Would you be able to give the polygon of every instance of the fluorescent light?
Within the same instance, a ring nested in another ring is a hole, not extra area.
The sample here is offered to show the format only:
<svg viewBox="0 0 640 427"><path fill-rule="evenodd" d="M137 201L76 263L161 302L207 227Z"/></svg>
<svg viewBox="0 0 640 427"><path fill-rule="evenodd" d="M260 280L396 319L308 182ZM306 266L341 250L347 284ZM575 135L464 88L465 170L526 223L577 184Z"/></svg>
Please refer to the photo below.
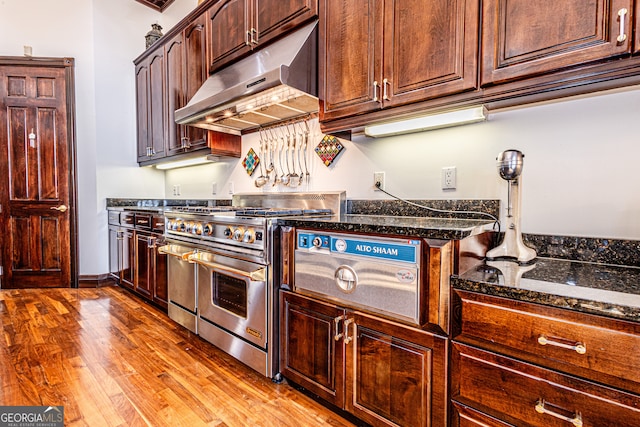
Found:
<svg viewBox="0 0 640 427"><path fill-rule="evenodd" d="M367 136L374 137L379 137L424 131L483 121L487 119L488 112L484 106L458 110L437 114L418 117L394 122L377 124L365 127L364 131Z"/></svg>
<svg viewBox="0 0 640 427"><path fill-rule="evenodd" d="M156 169L164 170L197 165L213 162L217 160L217 156L212 156L208 155L210 156L205 156L192 158L188 159L165 163L155 165Z"/></svg>

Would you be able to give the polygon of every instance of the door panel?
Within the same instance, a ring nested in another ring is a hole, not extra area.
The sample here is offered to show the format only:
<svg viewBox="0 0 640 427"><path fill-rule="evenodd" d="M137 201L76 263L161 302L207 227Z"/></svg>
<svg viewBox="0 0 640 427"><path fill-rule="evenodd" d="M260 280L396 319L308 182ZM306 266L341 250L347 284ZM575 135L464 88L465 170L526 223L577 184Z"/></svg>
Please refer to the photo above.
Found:
<svg viewBox="0 0 640 427"><path fill-rule="evenodd" d="M28 287L69 287L72 281L71 256L69 171L70 135L67 128L67 70L63 67L29 66L4 66L0 67L0 200L3 208L0 214L0 224L8 232L2 242L2 258L5 262L3 287L19 288Z"/></svg>

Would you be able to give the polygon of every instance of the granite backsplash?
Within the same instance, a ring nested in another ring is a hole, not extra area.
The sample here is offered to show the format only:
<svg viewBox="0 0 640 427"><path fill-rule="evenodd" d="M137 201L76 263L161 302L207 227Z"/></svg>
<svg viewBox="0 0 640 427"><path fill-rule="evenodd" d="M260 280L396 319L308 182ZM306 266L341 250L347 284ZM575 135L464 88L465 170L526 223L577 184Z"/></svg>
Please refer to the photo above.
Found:
<svg viewBox="0 0 640 427"><path fill-rule="evenodd" d="M553 235L526 234L522 235L526 244L536 249L539 257L569 260L592 263L640 267L640 240L629 240ZM359 215L376 215L395 216L479 219L487 217L472 212L483 212L497 217L500 212L500 200L411 200L410 202L438 210L432 211L397 200L347 200L346 210L348 214ZM107 198L107 207L124 207L159 208L175 206L230 206L231 200L227 199L206 200L150 199L139 199ZM442 211L466 211L462 214L454 215Z"/></svg>

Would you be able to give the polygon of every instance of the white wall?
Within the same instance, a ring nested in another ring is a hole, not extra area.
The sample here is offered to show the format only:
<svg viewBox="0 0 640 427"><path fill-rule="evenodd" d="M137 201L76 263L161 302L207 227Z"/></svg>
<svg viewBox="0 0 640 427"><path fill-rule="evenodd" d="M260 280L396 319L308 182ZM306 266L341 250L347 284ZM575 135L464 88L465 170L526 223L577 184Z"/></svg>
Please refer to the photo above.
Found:
<svg viewBox="0 0 640 427"><path fill-rule="evenodd" d="M640 198L634 188L640 183L640 147L638 133L635 127L640 109L640 88L636 87L592 96L492 113L488 122L420 133L377 139L356 136L353 142L342 141L347 148L330 168L325 167L315 154L309 155L313 162L310 190L346 190L349 199L388 198L383 194L372 189L373 171L386 171L386 190L403 198L422 199L501 199L506 205L506 182L499 178L496 167L496 154L506 149L520 149L525 155L522 182L522 230L527 233L632 239L640 239ZM254 182L257 172L250 179L239 161L174 170L166 173L166 194L171 196L174 185L180 185L182 198L211 198L211 182L217 183L219 197L228 198L228 184L233 181L235 191L273 191L273 187L255 188ZM444 192L440 187L442 167L457 166L457 190ZM243 155L252 147L259 151L258 135L244 136ZM321 138L315 122L313 142L317 144Z"/></svg>

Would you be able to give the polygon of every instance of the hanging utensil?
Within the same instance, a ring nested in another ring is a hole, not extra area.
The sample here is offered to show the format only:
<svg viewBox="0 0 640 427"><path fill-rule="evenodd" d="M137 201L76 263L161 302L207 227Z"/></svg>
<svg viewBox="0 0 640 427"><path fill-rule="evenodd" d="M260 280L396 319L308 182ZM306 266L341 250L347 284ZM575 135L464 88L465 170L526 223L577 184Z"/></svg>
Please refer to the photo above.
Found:
<svg viewBox="0 0 640 427"><path fill-rule="evenodd" d="M259 188L265 185L269 181L269 177L265 175L264 167L264 163L262 159L265 159L264 154L264 150L265 146L264 141L262 128L259 129L260 139L260 143L259 156L260 160L258 161L258 165L260 168L261 175L255 179L255 186Z"/></svg>
<svg viewBox="0 0 640 427"><path fill-rule="evenodd" d="M288 166L288 157L287 159L288 151L288 137L284 133L281 127L282 137L281 135L282 143L280 154L280 163L282 174L280 177L280 183L284 185L288 185L289 181L289 175L284 173L284 166L285 164L282 159L282 155L284 154L287 165L287 172L291 173L290 172Z"/></svg>
<svg viewBox="0 0 640 427"><path fill-rule="evenodd" d="M266 140L267 142L267 150L269 154L269 164L266 168L267 174L268 177L271 172L273 172L275 168L273 156L273 144L275 140L271 131L271 129L268 129L270 137L269 135ZM265 160L266 162L266 158L265 156ZM265 132L267 131L266 129ZM266 152L265 155L266 157Z"/></svg>
<svg viewBox="0 0 640 427"><path fill-rule="evenodd" d="M305 127L304 138L304 161L305 175L307 187L309 185L310 179L310 175L307 163L307 156L308 158L307 150L309 138L310 130L308 123L308 119L305 119L304 122Z"/></svg>
<svg viewBox="0 0 640 427"><path fill-rule="evenodd" d="M293 187L297 187L299 183L299 176L296 171L296 154L297 148L296 150L297 142L296 144L297 136L296 130L294 124L291 124L292 132L290 138L291 159L292 167L292 172L290 176L289 186Z"/></svg>

